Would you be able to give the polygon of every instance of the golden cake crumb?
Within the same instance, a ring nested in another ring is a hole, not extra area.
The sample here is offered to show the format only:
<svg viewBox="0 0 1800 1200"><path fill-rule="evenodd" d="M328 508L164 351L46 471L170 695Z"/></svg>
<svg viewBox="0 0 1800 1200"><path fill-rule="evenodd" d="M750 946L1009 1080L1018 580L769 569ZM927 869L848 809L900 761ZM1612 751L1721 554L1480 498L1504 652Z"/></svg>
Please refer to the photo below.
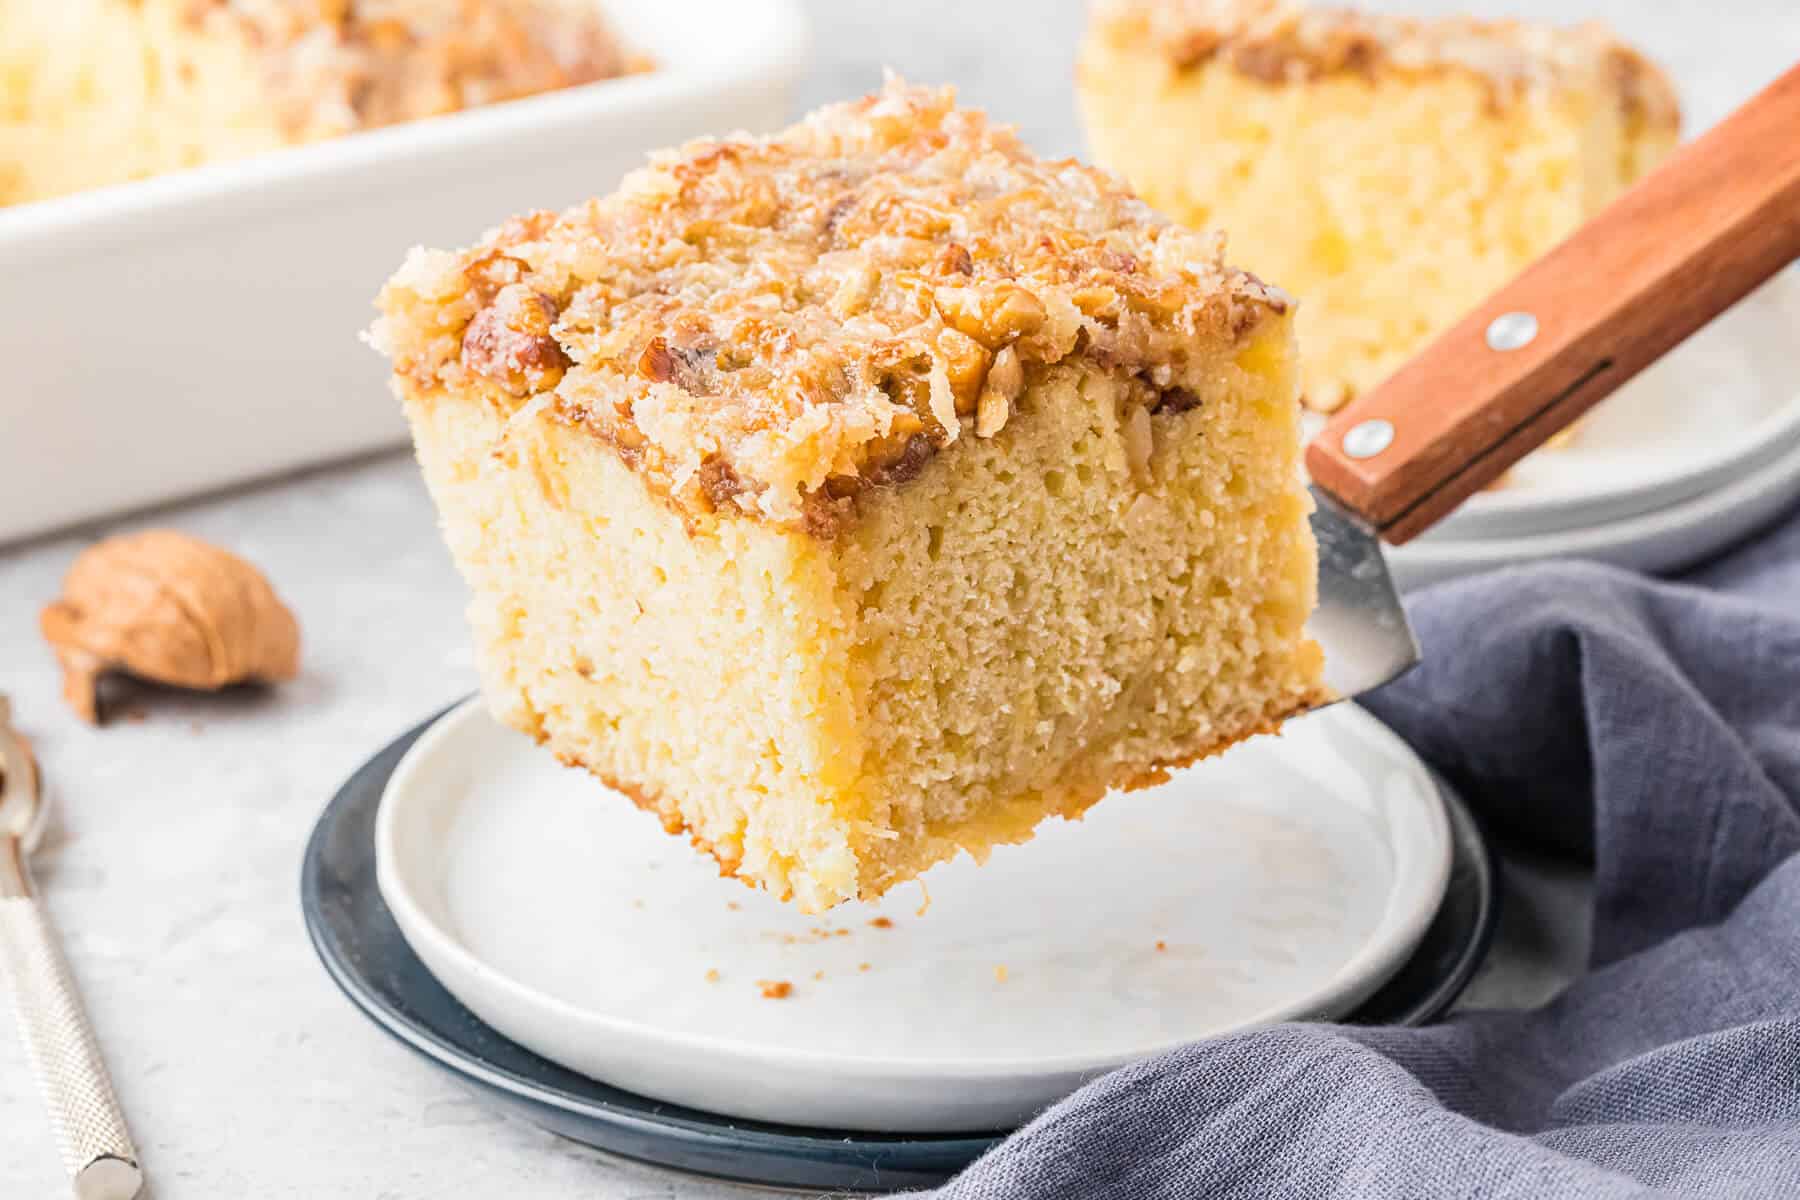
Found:
<svg viewBox="0 0 1800 1200"><path fill-rule="evenodd" d="M720 972L715 967L707 970L704 977L707 982L712 983L718 982L721 978Z"/></svg>
<svg viewBox="0 0 1800 1200"><path fill-rule="evenodd" d="M513 219L468 251L415 251L383 291L374 342L387 353L452 557L469 585L483 691L493 712L712 855L722 871L809 911L877 896L956 854L1026 840L1047 817L1076 817L1113 788L1132 788L1262 731L1323 698L1320 651L1303 632L1317 592L1308 499L1299 477L1298 373L1289 300L1221 259L1221 241L1163 222L1102 172L1032 156L1010 131L953 104L951 92L890 82L878 94L824 110L774 138L709 140L658 157L605 200Z"/></svg>
<svg viewBox="0 0 1800 1200"><path fill-rule="evenodd" d="M784 999L790 997L793 992L793 986L791 982L783 980L758 980L757 986L763 998L772 999Z"/></svg>
<svg viewBox="0 0 1800 1200"><path fill-rule="evenodd" d="M872 927L886 930L894 927L892 920L885 916L879 916L870 920L868 924Z"/></svg>
<svg viewBox="0 0 1800 1200"><path fill-rule="evenodd" d="M994 968L994 976L996 981L1002 983L1006 982L1008 975L1008 968L1004 965L996 965Z"/></svg>

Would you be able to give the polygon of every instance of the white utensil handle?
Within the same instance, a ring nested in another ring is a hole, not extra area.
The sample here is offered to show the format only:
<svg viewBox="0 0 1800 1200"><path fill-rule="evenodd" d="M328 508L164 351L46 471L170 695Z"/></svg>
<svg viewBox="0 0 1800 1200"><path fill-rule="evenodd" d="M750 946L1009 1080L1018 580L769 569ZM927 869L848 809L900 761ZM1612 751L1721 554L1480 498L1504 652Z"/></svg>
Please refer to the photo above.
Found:
<svg viewBox="0 0 1800 1200"><path fill-rule="evenodd" d="M0 972L9 982L28 1059L42 1089L74 1193L81 1200L131 1200L143 1184L136 1154L84 1009L43 908L27 887L0 889ZM0 837L0 856L15 857L17 841Z"/></svg>

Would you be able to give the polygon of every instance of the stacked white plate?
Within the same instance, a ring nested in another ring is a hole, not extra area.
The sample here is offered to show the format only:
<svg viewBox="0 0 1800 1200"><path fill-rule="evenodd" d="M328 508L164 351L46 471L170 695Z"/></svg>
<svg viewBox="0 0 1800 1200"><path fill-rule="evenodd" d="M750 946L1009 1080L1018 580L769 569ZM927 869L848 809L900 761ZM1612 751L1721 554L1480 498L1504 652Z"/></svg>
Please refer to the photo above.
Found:
<svg viewBox="0 0 1800 1200"><path fill-rule="evenodd" d="M1500 487L1476 495L1446 521L1408 545L1390 549L1389 561L1403 589L1514 564L1557 557L1594 560L1656 573L1677 572L1723 550L1800 501L1800 272L1790 270L1766 285L1601 404L1564 448L1539 451L1516 466Z"/></svg>

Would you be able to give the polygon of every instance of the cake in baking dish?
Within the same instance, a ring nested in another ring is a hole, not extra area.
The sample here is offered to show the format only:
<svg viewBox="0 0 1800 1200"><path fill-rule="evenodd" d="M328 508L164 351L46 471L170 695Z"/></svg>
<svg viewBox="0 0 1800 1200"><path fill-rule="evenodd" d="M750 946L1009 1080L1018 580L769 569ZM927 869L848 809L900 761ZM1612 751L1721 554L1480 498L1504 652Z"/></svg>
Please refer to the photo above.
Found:
<svg viewBox="0 0 1800 1200"><path fill-rule="evenodd" d="M259 152L614 76L643 65L624 51L589 0L0 0L0 204L19 203Z"/></svg>
<svg viewBox="0 0 1800 1200"><path fill-rule="evenodd" d="M1077 89L1094 153L1152 204L1183 223L1229 229L1234 250L1298 296L1308 405L1327 412L1377 383L1430 339L1560 240L1658 161L1676 142L1680 115L1671 87L1659 69L1595 25L1561 28L1461 19L1419 20L1307 6L1297 0L1097 0L1081 54Z"/></svg>
<svg viewBox="0 0 1800 1200"><path fill-rule="evenodd" d="M1008 129L954 105L953 94L890 81L878 94L823 110L777 137L696 142L654 158L608 199L514 219L466 251L414 251L383 291L373 340L388 356L450 549L468 585L484 693L494 713L687 832L729 872L810 909L875 895L957 852L1024 840L1046 816L1075 817L1113 787L1135 787L1262 730L1321 698L1321 654L1301 629L1315 601L1315 555L1298 468L1297 373L1289 298L1222 260L1220 241L1162 221L1100 171L1032 156Z"/></svg>

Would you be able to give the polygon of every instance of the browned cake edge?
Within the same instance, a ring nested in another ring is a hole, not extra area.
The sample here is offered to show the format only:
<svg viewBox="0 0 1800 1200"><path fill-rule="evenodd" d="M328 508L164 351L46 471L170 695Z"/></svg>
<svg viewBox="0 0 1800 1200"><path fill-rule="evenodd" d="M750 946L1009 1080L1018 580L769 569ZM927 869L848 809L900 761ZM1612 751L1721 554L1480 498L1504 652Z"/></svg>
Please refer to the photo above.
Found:
<svg viewBox="0 0 1800 1200"><path fill-rule="evenodd" d="M1248 78L1274 86L1346 74L1371 79L1383 71L1420 77L1454 72L1479 81L1497 107L1535 92L1583 83L1596 70L1613 85L1627 119L1675 129L1680 126L1680 105L1674 86L1660 67L1595 21L1568 27L1464 17L1430 19L1373 13L1345 7L1311 7L1298 0L1098 0L1091 13L1094 32L1114 45L1154 55L1181 72L1218 61Z"/></svg>

